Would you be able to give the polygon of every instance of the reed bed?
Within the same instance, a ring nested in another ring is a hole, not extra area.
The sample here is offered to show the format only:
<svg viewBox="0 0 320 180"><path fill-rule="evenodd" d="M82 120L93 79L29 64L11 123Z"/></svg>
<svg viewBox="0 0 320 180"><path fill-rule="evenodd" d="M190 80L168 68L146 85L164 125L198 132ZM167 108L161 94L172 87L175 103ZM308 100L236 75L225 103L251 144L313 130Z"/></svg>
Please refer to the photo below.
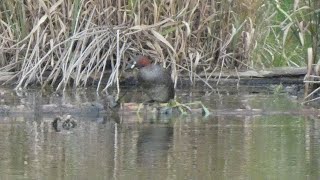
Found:
<svg viewBox="0 0 320 180"><path fill-rule="evenodd" d="M242 0L236 1L214 0L155 0L151 1L143 0L82 0L66 1L62 0L36 1L5 0L0 2L0 72L9 72L13 75L5 83L14 83L17 88L24 88L37 83L43 87L52 86L61 91L67 87L85 87L93 84L97 84L97 90L119 84L119 79L127 61L138 54L148 55L157 62L171 68L176 82L178 76L185 75L193 82L198 79L206 83L208 79L213 78L212 73L230 70L236 71L244 69L260 68L280 65L299 66L305 64L304 50L311 41L309 30L306 22L308 17L312 16L308 1L294 1L294 8L282 9L282 4L275 0ZM103 82L107 78L107 83Z"/></svg>

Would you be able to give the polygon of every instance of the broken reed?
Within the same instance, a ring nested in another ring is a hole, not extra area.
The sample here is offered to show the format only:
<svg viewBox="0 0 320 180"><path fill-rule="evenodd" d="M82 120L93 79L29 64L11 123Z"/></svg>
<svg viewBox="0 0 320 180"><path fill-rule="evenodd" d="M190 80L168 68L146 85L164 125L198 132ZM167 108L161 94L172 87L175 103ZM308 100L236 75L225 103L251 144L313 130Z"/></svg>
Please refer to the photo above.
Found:
<svg viewBox="0 0 320 180"><path fill-rule="evenodd" d="M308 70L306 75L304 79L305 85L305 92L304 103L307 103L315 101L319 101L319 93L320 89L319 85L320 79L320 66L319 55L320 47L320 40L319 42L320 36L320 1L312 1L312 6L310 7L313 7L312 16L310 16L310 22L309 27L312 39L312 45L308 49L307 64L307 68Z"/></svg>
<svg viewBox="0 0 320 180"><path fill-rule="evenodd" d="M31 84L55 85L56 89L63 89L70 85L76 87L89 85L96 81L100 89L103 79L108 78L107 88L117 81L124 67L116 63L117 57L123 63L136 54L143 54L148 55L165 66L171 66L176 81L178 75L187 74L192 82L198 77L205 82L212 77L212 72L230 69L243 69L270 66L277 64L298 65L303 64L300 47L305 45L298 45L290 43L290 50L286 49L287 41L297 41L291 29L299 27L299 41L306 42L304 38L306 34L305 25L300 21L299 12L307 10L297 8L307 6L306 2L294 1L295 9L284 11L278 1L261 0L217 1L177 0L173 1L123 0L77 0L71 1L57 0L45 1L41 0L37 1L4 0L0 2L0 30L1 34L0 55L0 72L13 72L12 77L6 83L17 82L16 88L25 87ZM111 67L111 76L104 73ZM117 67L121 68L118 72Z"/></svg>

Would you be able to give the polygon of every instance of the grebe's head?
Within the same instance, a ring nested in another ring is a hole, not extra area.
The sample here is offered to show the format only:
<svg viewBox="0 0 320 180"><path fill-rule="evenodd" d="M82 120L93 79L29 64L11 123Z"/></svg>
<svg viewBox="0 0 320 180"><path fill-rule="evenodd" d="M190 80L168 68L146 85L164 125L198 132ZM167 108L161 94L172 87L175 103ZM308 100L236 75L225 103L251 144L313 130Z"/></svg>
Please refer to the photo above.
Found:
<svg viewBox="0 0 320 180"><path fill-rule="evenodd" d="M151 64L151 62L149 58L145 56L139 56L135 57L128 65L127 68L133 69L134 68L140 68L145 67Z"/></svg>

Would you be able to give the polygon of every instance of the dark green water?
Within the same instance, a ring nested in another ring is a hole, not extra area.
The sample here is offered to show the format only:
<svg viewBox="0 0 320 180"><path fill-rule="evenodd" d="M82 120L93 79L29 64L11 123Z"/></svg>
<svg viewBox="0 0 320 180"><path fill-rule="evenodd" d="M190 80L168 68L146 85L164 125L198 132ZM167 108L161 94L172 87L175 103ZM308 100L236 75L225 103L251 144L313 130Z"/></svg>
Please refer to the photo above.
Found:
<svg viewBox="0 0 320 180"><path fill-rule="evenodd" d="M45 115L40 113L8 114L2 113L0 117L0 179L147 179L300 179L320 179L320 119L307 114L299 115L282 114L272 115L267 112L295 110L307 107L300 107L295 97L284 95L276 95L266 92L259 93L247 90L217 91L212 93L204 91L179 91L177 96L184 101L202 100L210 108L219 109L226 112L242 107L265 110L264 115L215 115L204 118L200 116L184 116L161 119L147 118L138 118L135 114L130 116L119 116L116 123L112 117L78 115L74 116L78 121L77 127L69 131L56 132L51 126L54 115ZM36 106L58 102L69 103L96 101L97 97L94 92L79 92L69 93L59 96L44 94L37 92L26 92L21 94L8 90L3 90L0 105L30 105Z"/></svg>

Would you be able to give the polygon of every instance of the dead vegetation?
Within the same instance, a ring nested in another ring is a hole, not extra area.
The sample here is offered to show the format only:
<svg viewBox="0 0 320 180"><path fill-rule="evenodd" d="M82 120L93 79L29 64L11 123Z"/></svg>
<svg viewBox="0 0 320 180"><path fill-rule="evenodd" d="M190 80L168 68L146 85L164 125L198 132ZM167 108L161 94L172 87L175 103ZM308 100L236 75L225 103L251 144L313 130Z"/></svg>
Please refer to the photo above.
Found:
<svg viewBox="0 0 320 180"><path fill-rule="evenodd" d="M307 9L306 2L295 1L293 14L289 14L276 4L261 0L219 1L175 0L155 1L139 0L120 1L106 0L82 0L66 1L60 0L40 1L28 1L6 0L0 2L0 73L8 75L5 83L15 83L16 88L23 88L33 84L39 84L43 87L48 86L53 86L57 89L64 89L68 87L83 87L93 84L97 84L97 90L119 84L119 76L123 72L126 61L131 57L137 54L149 55L156 61L167 67L171 67L175 80L179 74L188 74L191 82L200 79L205 82L218 72L222 72L226 69L237 71L243 69L253 69L259 67L270 67L277 60L277 56L287 57L285 65L298 66L304 63L299 44L293 48L298 50L289 56L285 50L286 41L292 41L293 34L289 29L300 27L299 40L303 43L308 32L308 25L299 19L297 14L301 11ZM277 24L274 18L278 15L286 15L281 25ZM277 36L280 34L284 36L281 42ZM295 61L293 57L300 58L300 62ZM270 35L276 37L271 42ZM107 83L103 83L103 79L109 79ZM281 50L276 46L282 44Z"/></svg>

